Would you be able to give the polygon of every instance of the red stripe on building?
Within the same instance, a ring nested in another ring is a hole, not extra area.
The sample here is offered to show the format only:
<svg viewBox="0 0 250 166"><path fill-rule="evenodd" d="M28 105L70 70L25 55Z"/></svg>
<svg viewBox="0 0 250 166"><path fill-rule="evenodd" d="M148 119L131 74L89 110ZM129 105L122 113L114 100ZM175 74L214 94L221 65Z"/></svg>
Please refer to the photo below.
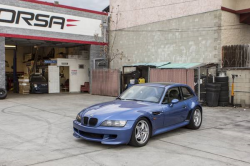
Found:
<svg viewBox="0 0 250 166"><path fill-rule="evenodd" d="M72 43L87 44L96 45L109 45L106 43L101 42L89 41L74 40L66 39L52 38L46 37L32 36L24 35L8 34L4 33L0 33L0 36L3 37L15 38L28 39L34 40L51 41L59 42L63 43L61 42Z"/></svg>
<svg viewBox="0 0 250 166"><path fill-rule="evenodd" d="M67 18L67 22L75 22L80 20L68 19Z"/></svg>
<svg viewBox="0 0 250 166"><path fill-rule="evenodd" d="M69 27L73 26L77 26L78 25L70 24L65 25Z"/></svg>
<svg viewBox="0 0 250 166"><path fill-rule="evenodd" d="M33 3L44 5L50 6L63 8L73 10L85 12L96 14L103 15L109 15L106 13L97 11L85 9L75 7L64 5L62 5L58 4L58 5L53 3L41 1L35 0L21 0L21 1Z"/></svg>
<svg viewBox="0 0 250 166"><path fill-rule="evenodd" d="M221 7L221 10L229 12L236 14L239 14L250 13L250 7L249 9L235 10L224 7Z"/></svg>
<svg viewBox="0 0 250 166"><path fill-rule="evenodd" d="M236 12L235 10L224 7L221 7L221 10L233 13L237 14L237 10Z"/></svg>

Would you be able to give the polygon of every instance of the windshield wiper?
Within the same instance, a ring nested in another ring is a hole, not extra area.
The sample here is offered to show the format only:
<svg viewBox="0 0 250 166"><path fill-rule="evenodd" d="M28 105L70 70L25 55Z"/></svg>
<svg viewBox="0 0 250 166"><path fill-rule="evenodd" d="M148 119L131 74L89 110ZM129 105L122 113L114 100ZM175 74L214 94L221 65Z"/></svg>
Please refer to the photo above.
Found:
<svg viewBox="0 0 250 166"><path fill-rule="evenodd" d="M125 100L119 97L115 98L118 100Z"/></svg>
<svg viewBox="0 0 250 166"><path fill-rule="evenodd" d="M146 102L144 100L132 99L124 99L127 100L135 101L139 101Z"/></svg>

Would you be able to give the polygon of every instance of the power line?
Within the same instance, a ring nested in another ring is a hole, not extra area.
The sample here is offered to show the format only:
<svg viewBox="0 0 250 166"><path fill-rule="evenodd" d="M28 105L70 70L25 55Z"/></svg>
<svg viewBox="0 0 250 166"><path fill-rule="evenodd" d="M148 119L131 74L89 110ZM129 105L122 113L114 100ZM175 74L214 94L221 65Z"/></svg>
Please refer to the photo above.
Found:
<svg viewBox="0 0 250 166"><path fill-rule="evenodd" d="M250 29L250 25L249 27L227 28L225 27L233 27L238 26L243 24L236 24L234 25L219 26L209 27L199 27L195 28L181 29L175 29L159 30L126 30L122 29L118 30L110 30L112 31L129 32L142 32L140 33L147 32L185 32L202 31L208 31L227 30L244 29ZM246 24L245 26L247 26Z"/></svg>

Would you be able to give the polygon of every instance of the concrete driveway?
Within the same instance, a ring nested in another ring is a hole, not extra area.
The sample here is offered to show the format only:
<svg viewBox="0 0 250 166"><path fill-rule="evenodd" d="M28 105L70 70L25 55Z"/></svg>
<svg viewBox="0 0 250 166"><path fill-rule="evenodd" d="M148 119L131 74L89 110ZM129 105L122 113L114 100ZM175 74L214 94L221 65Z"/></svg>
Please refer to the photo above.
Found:
<svg viewBox="0 0 250 166"><path fill-rule="evenodd" d="M77 139L72 136L72 122L78 113L84 108L93 104L111 100L114 99L109 97L93 96L86 94L65 94L47 95L10 95L8 99L0 101L0 166L65 166L88 166L103 165L107 166L128 165L146 166L167 165L175 166L183 165L202 166L213 165L226 166L230 165L239 166L250 165L250 110L241 108L204 108L203 124L200 130L194 131L183 128L172 131L152 138L146 147L136 148L127 145L117 146L108 146L97 143Z"/></svg>

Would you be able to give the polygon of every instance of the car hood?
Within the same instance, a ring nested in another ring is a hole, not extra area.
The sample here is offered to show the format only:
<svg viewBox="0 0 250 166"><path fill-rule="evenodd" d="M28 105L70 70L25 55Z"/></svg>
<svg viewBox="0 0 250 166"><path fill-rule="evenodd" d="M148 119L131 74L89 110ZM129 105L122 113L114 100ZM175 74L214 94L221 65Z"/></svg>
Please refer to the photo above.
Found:
<svg viewBox="0 0 250 166"><path fill-rule="evenodd" d="M48 82L31 82L29 83L36 84L48 84Z"/></svg>
<svg viewBox="0 0 250 166"><path fill-rule="evenodd" d="M154 107L158 105L157 103L152 103L136 101L128 101L120 100L117 100L113 101L100 104L95 105L84 110L83 111L81 115L82 117L84 116L96 118L103 121L108 119L111 120L135 120L141 114L145 113L145 111L150 110L151 107Z"/></svg>

